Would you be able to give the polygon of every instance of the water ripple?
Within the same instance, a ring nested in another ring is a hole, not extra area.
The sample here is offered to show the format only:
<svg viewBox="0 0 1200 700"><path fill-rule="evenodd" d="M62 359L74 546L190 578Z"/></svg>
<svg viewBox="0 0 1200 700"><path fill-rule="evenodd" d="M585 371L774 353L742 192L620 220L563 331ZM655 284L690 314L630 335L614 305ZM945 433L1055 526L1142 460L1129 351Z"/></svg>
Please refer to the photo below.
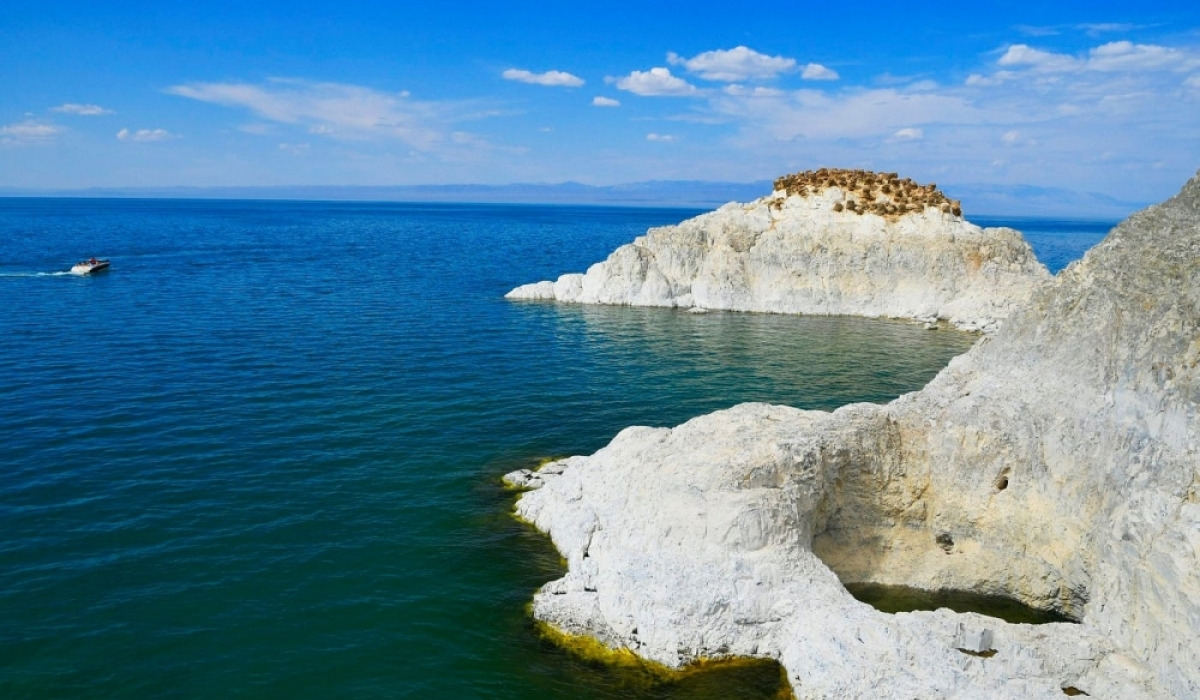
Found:
<svg viewBox="0 0 1200 700"><path fill-rule="evenodd" d="M497 486L498 475L546 456L595 451L628 424L670 425L742 401L770 401L826 410L852 401L885 401L920 386L974 339L897 322L506 303L500 296L513 285L583 268L650 226L679 221L687 211L588 208L218 202L0 200L0 326L0 441L6 452L0 494L0 697L145 696L684 697L697 689L658 687L584 665L539 641L522 609L533 589L558 573L559 558L543 539L507 517L512 499ZM94 251L114 259L112 272L89 278L32 276ZM752 681L712 681L749 694Z"/></svg>

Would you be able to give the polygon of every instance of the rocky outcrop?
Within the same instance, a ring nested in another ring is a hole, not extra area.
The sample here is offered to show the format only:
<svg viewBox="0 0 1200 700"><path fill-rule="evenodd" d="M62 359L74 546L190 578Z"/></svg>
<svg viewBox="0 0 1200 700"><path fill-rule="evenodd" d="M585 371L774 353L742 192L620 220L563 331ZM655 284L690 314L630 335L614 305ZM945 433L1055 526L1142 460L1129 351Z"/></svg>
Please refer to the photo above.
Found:
<svg viewBox="0 0 1200 700"><path fill-rule="evenodd" d="M1062 697L1065 687L1100 697L1200 697L1200 504L1200 174L1175 197L1129 218L1081 260L1042 288L995 333L955 360L925 388L884 406L858 403L829 413L750 403L695 419L673 429L629 428L591 457L574 457L510 477L536 489L520 496L516 512L549 534L568 562L568 573L534 595L534 615L554 626L674 667L707 657L737 655L774 658L783 663L797 697ZM947 611L886 614L854 600L843 584L872 582L1003 595L1078 618L1079 624L1022 625Z"/></svg>
<svg viewBox="0 0 1200 700"><path fill-rule="evenodd" d="M931 185L923 186L891 174L826 169L779 178L774 193L748 204L732 203L674 226L654 228L581 274L565 274L558 279L520 286L505 296L510 299L788 313L906 318L930 321L941 318L965 329L992 330L1049 275L1018 231L1004 228L983 229L962 219L960 206Z"/></svg>

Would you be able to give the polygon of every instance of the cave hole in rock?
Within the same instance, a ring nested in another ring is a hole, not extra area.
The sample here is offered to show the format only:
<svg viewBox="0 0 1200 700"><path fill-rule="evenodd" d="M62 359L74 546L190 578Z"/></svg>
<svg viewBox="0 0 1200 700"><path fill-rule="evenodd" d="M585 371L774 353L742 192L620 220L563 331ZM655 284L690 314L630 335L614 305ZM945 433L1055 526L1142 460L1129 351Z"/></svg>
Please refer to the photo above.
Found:
<svg viewBox="0 0 1200 700"><path fill-rule="evenodd" d="M1033 608L1017 600L1003 596L982 594L959 590L938 590L934 591L903 586L871 583L845 583L845 588L857 599L885 613L908 612L922 610L930 611L945 608L961 613L971 612L998 618L1010 623L1041 624L1056 622L1078 622L1056 611Z"/></svg>
<svg viewBox="0 0 1200 700"><path fill-rule="evenodd" d="M953 551L954 541L951 535L947 533L940 533L934 538L939 547L948 554Z"/></svg>
<svg viewBox="0 0 1200 700"><path fill-rule="evenodd" d="M1012 474L1007 466L977 482L948 471L944 475L903 453L902 435L894 424L879 422L841 445L818 454L826 472L834 475L811 515L811 551L832 571L855 598L887 613L947 608L956 612L973 612L1016 623L1079 622L1087 605L1087 579L1069 569L1061 547L1050 547L1037 539L1042 531L1025 521L1044 517L1009 498L995 499L989 497L1009 487Z"/></svg>

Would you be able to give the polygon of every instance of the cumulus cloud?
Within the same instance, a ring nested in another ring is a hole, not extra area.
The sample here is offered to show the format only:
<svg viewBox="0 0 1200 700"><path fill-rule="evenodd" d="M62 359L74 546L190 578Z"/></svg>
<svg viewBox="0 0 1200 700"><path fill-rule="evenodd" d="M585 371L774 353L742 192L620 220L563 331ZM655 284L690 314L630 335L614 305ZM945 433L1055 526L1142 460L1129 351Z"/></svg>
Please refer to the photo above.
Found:
<svg viewBox="0 0 1200 700"><path fill-rule="evenodd" d="M689 105L688 122L725 125L736 148L764 162L791 162L796 159L860 163L880 170L925 168L931 178L952 182L951 173L965 183L986 170L992 176L1033 183L1072 182L1071 186L1115 193L1114 184L1130 173L1140 173L1137 198L1165 179L1155 172L1194 173L1192 158L1200 146L1200 134L1195 115L1200 93L1200 44L1157 45L1124 41L1098 42L1077 52L1063 52L1028 43L1003 46L983 64L957 66L966 79L951 83L905 80L866 86L788 89L768 97L737 85L702 96L707 99ZM1169 164L1156 170L1150 165L1165 160Z"/></svg>
<svg viewBox="0 0 1200 700"><path fill-rule="evenodd" d="M92 104L67 103L51 109L51 111L82 116L99 116L113 114L113 110L106 109L100 106Z"/></svg>
<svg viewBox="0 0 1200 700"><path fill-rule="evenodd" d="M580 87L586 82L577 76L567 72L552 70L541 73L533 73L527 70L519 69L507 69L501 74L504 79L525 83L546 86L569 87Z"/></svg>
<svg viewBox="0 0 1200 700"><path fill-rule="evenodd" d="M196 100L245 110L271 122L304 127L309 133L347 140L397 140L421 151L431 150L442 145L459 143L447 126L453 122L492 115L486 112L481 114L471 103L440 103L415 100L406 92L388 93L357 85L337 83L322 83L290 79L273 79L262 84L240 83L191 83L170 87L168 93Z"/></svg>
<svg viewBox="0 0 1200 700"><path fill-rule="evenodd" d="M144 143L165 141L178 137L164 129L140 129L132 132L127 128L122 128L116 135L117 139L124 142L135 142Z"/></svg>
<svg viewBox="0 0 1200 700"><path fill-rule="evenodd" d="M0 127L0 143L8 145L25 145L47 143L51 141L64 130L59 126L30 119L24 121Z"/></svg>
<svg viewBox="0 0 1200 700"><path fill-rule="evenodd" d="M997 64L1001 66L1013 66L1034 67L1049 71L1064 71L1074 69L1077 65L1077 59L1067 55L1057 54L1042 50L1036 49L1025 44L1016 44L1009 47L1003 55L998 59Z"/></svg>
<svg viewBox="0 0 1200 700"><path fill-rule="evenodd" d="M802 72L801 77L806 80L826 80L831 81L839 79L839 74L835 71L817 63L809 63L804 68Z"/></svg>
<svg viewBox="0 0 1200 700"><path fill-rule="evenodd" d="M675 135L653 133L649 133L645 136L647 141L656 142L672 142L676 140Z"/></svg>
<svg viewBox="0 0 1200 700"><path fill-rule="evenodd" d="M602 96L597 96L593 98L591 105L595 106L604 107L616 107L620 106L620 102L618 100Z"/></svg>
<svg viewBox="0 0 1200 700"><path fill-rule="evenodd" d="M613 79L617 88L645 96L688 96L695 95L699 92L697 88L684 80L672 75L669 69L664 67L656 67L646 71L632 71L629 76Z"/></svg>
<svg viewBox="0 0 1200 700"><path fill-rule="evenodd" d="M1107 43L1089 50L1086 54L1076 56L1037 49L1024 44L1016 44L1009 47L996 63L1001 66L1028 69L1043 73L1064 73L1089 71L1104 72L1150 71L1167 69L1172 70L1187 70L1200 64L1198 57L1183 50L1156 45L1138 44L1128 41L1117 41Z"/></svg>
<svg viewBox="0 0 1200 700"><path fill-rule="evenodd" d="M797 63L794 59L763 54L744 46L738 46L732 49L708 51L689 59L684 58L674 53L668 54L668 63L683 66L687 71L707 80L730 82L770 79L795 68Z"/></svg>

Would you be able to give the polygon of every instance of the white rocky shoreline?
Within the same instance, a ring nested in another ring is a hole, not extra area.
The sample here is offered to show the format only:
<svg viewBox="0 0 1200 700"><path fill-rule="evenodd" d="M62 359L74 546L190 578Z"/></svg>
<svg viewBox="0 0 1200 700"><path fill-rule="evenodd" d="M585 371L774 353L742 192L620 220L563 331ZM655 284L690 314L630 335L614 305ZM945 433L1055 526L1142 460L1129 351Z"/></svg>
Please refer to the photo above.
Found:
<svg viewBox="0 0 1200 700"><path fill-rule="evenodd" d="M507 293L507 299L782 313L904 318L930 323L942 320L965 330L994 332L1015 304L1024 302L1035 287L1051 278L1018 231L1005 228L981 228L963 219L958 203L947 199L932 185L922 186L891 173L824 169L778 178L773 193L748 204L732 203L674 226L654 228L581 274L564 274L556 280L523 285Z"/></svg>
<svg viewBox="0 0 1200 700"><path fill-rule="evenodd" d="M854 404L830 413L747 403L669 428L628 427L592 456L572 457L505 477L510 485L530 489L518 498L515 513L548 534L567 560L569 571L534 594L533 616L568 634L583 635L674 669L704 658L742 656L779 660L797 698L1061 697L1070 692L1121 698L1200 697L1200 316L1200 173L1174 198L1129 217L1083 258L1047 283L1031 266L1013 269L1004 325L947 366L927 387L885 405ZM986 616L947 611L885 614L852 598L842 584L864 582L1001 595L1072 616L1080 623L1011 624ZM725 207L717 217L678 234L696 238L714 222L744 216ZM595 280L629 279L603 270ZM771 216L756 204L745 216Z"/></svg>

